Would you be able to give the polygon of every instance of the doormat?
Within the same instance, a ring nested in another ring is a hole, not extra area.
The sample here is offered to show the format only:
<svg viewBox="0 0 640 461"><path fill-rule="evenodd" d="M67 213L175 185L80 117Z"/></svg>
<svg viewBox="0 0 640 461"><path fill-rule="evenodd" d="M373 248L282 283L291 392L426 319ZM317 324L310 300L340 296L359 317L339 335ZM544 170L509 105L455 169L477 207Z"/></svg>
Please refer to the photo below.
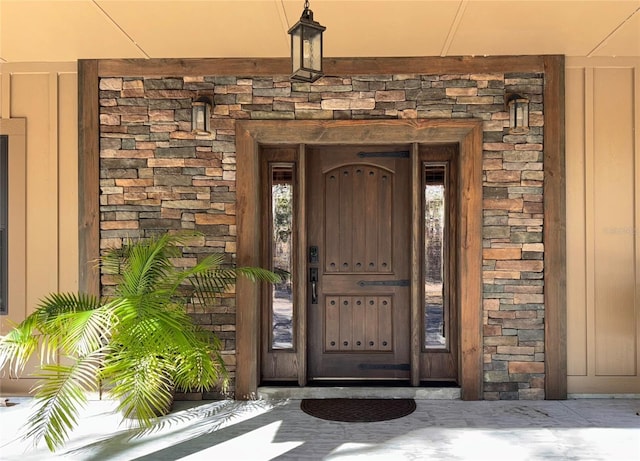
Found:
<svg viewBox="0 0 640 461"><path fill-rule="evenodd" d="M370 422L391 420L403 417L412 413L416 408L416 402L412 399L305 399L301 401L301 409L306 413L317 418L333 421L350 422Z"/></svg>

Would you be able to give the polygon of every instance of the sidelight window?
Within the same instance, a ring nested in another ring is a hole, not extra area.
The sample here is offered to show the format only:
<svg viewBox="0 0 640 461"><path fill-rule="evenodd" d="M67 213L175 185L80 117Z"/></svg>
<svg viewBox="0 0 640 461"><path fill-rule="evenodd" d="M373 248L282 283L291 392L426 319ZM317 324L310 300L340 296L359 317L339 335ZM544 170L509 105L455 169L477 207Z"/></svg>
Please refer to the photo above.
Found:
<svg viewBox="0 0 640 461"><path fill-rule="evenodd" d="M294 339L293 317L294 313L294 294L293 265L294 243L293 228L294 192L293 188L294 164L269 163L271 206L270 218L271 222L271 269L281 276L281 282L272 285L271 306L271 349L293 349Z"/></svg>
<svg viewBox="0 0 640 461"><path fill-rule="evenodd" d="M424 221L424 348L429 349L447 348L447 331L448 303L446 286L447 282L447 225L448 205L447 194L447 164L426 163L424 167L424 207L423 211Z"/></svg>

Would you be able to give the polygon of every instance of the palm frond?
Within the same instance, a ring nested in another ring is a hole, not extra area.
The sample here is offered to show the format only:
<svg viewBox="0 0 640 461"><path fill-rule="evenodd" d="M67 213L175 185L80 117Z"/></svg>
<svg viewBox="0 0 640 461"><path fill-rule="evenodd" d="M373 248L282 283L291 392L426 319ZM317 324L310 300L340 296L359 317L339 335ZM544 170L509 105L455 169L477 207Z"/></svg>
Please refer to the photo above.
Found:
<svg viewBox="0 0 640 461"><path fill-rule="evenodd" d="M109 320L105 318L105 309L101 307L101 302L99 298L84 293L54 293L43 299L34 314L37 319L36 327L41 333L41 355L43 363L51 363L55 361L60 348L68 355L85 355L101 346L99 340L93 340L93 347L86 343L93 336L99 334L97 330L107 328ZM84 347L84 350L76 350L76 347ZM100 320L102 324L96 325Z"/></svg>
<svg viewBox="0 0 640 461"><path fill-rule="evenodd" d="M37 309L34 314L38 319L38 323L42 324L46 323L49 319L54 318L61 314L72 312L93 310L100 306L101 302L99 298L86 293L52 293L41 300Z"/></svg>
<svg viewBox="0 0 640 461"><path fill-rule="evenodd" d="M225 292L235 285L239 276L244 277L253 282L264 281L271 283L277 283L282 280L279 275L266 269L255 267L240 267L232 268L222 267L222 263L224 256L220 254L213 254L203 260L186 278L190 284L192 289L193 295L198 302L203 306L209 305L217 299L220 294Z"/></svg>
<svg viewBox="0 0 640 461"><path fill-rule="evenodd" d="M119 294L124 296L144 293L152 289L169 274L174 270L170 259L179 255L180 250L176 245L186 237L180 235L164 234L163 235L145 240L128 242L121 248L108 251L101 259L102 266L107 272L120 276L120 282L117 289Z"/></svg>
<svg viewBox="0 0 640 461"><path fill-rule="evenodd" d="M263 268L257 267L240 267L235 269L236 273L241 276L245 277L250 280L254 282L261 281L265 281L271 283L277 283L282 280L281 276L273 272Z"/></svg>
<svg viewBox="0 0 640 461"><path fill-rule="evenodd" d="M151 354L139 354L135 361L127 360L117 360L110 372L117 376L117 381L109 393L120 402L117 409L126 418L136 418L143 427L149 427L153 421L160 415L166 413L173 399L174 382L171 378L175 364L169 361Z"/></svg>
<svg viewBox="0 0 640 461"><path fill-rule="evenodd" d="M220 348L219 344L213 343L209 348L205 344L199 349L194 348L190 353L181 355L177 357L176 370L174 377L176 387L180 389L188 389L198 391L206 390L212 383L218 381L223 388L226 389L227 381L227 371L219 352Z"/></svg>
<svg viewBox="0 0 640 461"><path fill-rule="evenodd" d="M78 312L89 312L100 307L100 300L93 296L84 294L62 293L54 293L44 298L35 311L0 340L0 370L8 364L12 373L21 374L25 365L40 345L40 363L52 363L56 361L60 337L66 336L66 323L62 320Z"/></svg>
<svg viewBox="0 0 640 461"><path fill-rule="evenodd" d="M33 334L31 329L27 328L21 328L17 327L4 336L0 340L0 370L7 366L10 372L16 376L22 373L26 364L38 347L39 341L37 336Z"/></svg>
<svg viewBox="0 0 640 461"><path fill-rule="evenodd" d="M116 330L120 333L130 329L136 329L137 325L148 320L156 321L161 325L171 325L178 330L191 321L184 309L176 309L175 304L171 300L167 293L159 292L153 294L134 296L119 299L119 303L114 309L115 314L119 321L119 325Z"/></svg>
<svg viewBox="0 0 640 461"><path fill-rule="evenodd" d="M61 331L59 343L62 352L68 355L85 356L100 348L109 341L117 321L113 313L112 307L108 305L91 311L84 311L70 314L66 314L59 317L59 326Z"/></svg>
<svg viewBox="0 0 640 461"><path fill-rule="evenodd" d="M221 354L222 344L215 335L196 324L185 308L188 302L198 302L204 307L231 288L240 276L252 281L279 282L281 277L263 268L227 266L224 254L214 254L204 258L192 268L175 267L172 259L181 255L183 246L198 233L166 234L154 238L125 243L122 248L107 251L100 260L102 271L117 278L113 296L106 300L82 294L52 294L44 299L35 312L0 340L0 368L7 364L20 373L29 359L39 348L41 371L36 397L37 410L28 423L26 436L37 441L44 439L51 451L62 445L77 422L78 411L86 402L86 391L96 389L98 381L106 382L111 388L111 394L120 400L119 411L126 417L136 416L143 426L149 426L156 416L167 410L172 399L174 388L202 390L226 385L227 373ZM61 354L74 362L69 366L56 364Z"/></svg>
<svg viewBox="0 0 640 461"><path fill-rule="evenodd" d="M36 389L36 412L28 419L26 437L33 440L35 444L44 439L51 452L62 446L68 437L69 432L77 425L79 411L85 406L87 400L86 392L97 389L96 377L99 373L100 364L105 355L105 350L99 350L85 357L78 358L71 366L57 365L45 365L41 367L42 372L38 375L41 379Z"/></svg>
<svg viewBox="0 0 640 461"><path fill-rule="evenodd" d="M158 281L163 279L167 273L171 272L173 267L166 253L166 247L163 247L164 242L158 240L151 241L144 245L139 245L132 248L128 258L126 269L121 275L122 279L118 286L118 293L123 296L147 293L157 285Z"/></svg>

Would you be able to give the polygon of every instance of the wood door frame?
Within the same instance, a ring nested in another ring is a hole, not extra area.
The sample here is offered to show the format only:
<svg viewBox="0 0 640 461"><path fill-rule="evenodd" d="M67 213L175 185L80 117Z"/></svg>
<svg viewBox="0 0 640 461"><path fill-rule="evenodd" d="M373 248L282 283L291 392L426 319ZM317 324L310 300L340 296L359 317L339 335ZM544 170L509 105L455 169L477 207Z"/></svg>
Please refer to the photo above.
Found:
<svg viewBox="0 0 640 461"><path fill-rule="evenodd" d="M458 358L459 360L460 312L458 297L460 285L457 280L458 276L458 268L459 234L458 230L460 194L459 182L460 178L458 165L459 157L457 145L414 145L417 166L414 166L420 176L416 180L413 201L417 201L421 209L416 221L411 224L418 239L421 251L416 259L423 269L419 277L419 282L416 298L425 299L424 287L426 255L424 254L425 212L425 165L432 164L447 165L445 202L448 202L445 218L444 235L445 254L444 263L444 290L448 313L444 317L449 326L447 331L448 345L444 349L430 348L425 346L426 332L418 330L418 334L423 334L421 342L419 380L415 378L411 385L417 386L420 381L448 381L454 373L442 373L443 369L455 370L455 376L459 375ZM417 313L412 323L422 326L423 316L422 309L417 309ZM454 357L455 363L447 362L449 357Z"/></svg>
<svg viewBox="0 0 640 461"><path fill-rule="evenodd" d="M237 121L236 126L238 243L237 258L239 265L260 265L261 243L260 188L255 186L260 182L259 144L277 145L306 144L397 144L458 143L460 160L459 247L460 251L458 275L461 331L460 340L460 381L463 400L479 400L482 395L482 135L482 121L477 119L420 119L422 120L312 121ZM237 363L245 364L236 370L236 398L245 399L255 395L259 383L260 357L260 286L241 279L237 283ZM413 293L421 282L420 262L422 249L419 238L413 236L411 248L412 320L419 315L421 299ZM417 385L419 380L420 322L412 321L411 350L412 384ZM420 200L411 207L413 228L421 222ZM414 158L412 187L421 183ZM306 299L306 284L298 284L298 299ZM299 347L297 351L299 363L305 363L305 347ZM302 366L298 373L306 375L306 367ZM297 279L304 280L304 273L299 273Z"/></svg>
<svg viewBox="0 0 640 461"><path fill-rule="evenodd" d="M296 270L301 261L306 260L306 233L301 232L305 229L305 223L300 220L305 207L299 206L299 201L304 196L301 185L305 184L306 178L300 176L300 171L304 168L303 153L304 146L260 146L261 178L261 215L262 219L261 228L265 233L262 239L262 267L270 268L269 260L273 264L272 230L273 226L272 193L270 169L271 164L285 165L291 167L292 171L293 200L292 219L294 225L291 250L291 271L297 277ZM300 386L305 386L306 380L298 374L298 367L305 367L304 359L300 362L296 351L305 344L302 326L306 324L306 308L299 301L301 290L294 282L292 293L292 314L296 324L291 326L294 334L292 349L272 348L273 316L273 292L269 289L262 290L261 321L261 377L266 381L283 379L287 381L297 380Z"/></svg>

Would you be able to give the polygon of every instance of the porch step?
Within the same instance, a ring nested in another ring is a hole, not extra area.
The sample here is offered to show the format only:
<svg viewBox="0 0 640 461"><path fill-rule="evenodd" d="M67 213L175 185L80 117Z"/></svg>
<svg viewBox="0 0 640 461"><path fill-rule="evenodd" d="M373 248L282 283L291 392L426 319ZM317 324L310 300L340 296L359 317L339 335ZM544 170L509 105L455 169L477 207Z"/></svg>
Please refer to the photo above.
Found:
<svg viewBox="0 0 640 461"><path fill-rule="evenodd" d="M391 398L412 398L416 400L459 400L461 396L460 388L452 387L331 387L306 387L264 386L257 389L258 398L263 400L306 399L341 398L368 398L372 399Z"/></svg>

